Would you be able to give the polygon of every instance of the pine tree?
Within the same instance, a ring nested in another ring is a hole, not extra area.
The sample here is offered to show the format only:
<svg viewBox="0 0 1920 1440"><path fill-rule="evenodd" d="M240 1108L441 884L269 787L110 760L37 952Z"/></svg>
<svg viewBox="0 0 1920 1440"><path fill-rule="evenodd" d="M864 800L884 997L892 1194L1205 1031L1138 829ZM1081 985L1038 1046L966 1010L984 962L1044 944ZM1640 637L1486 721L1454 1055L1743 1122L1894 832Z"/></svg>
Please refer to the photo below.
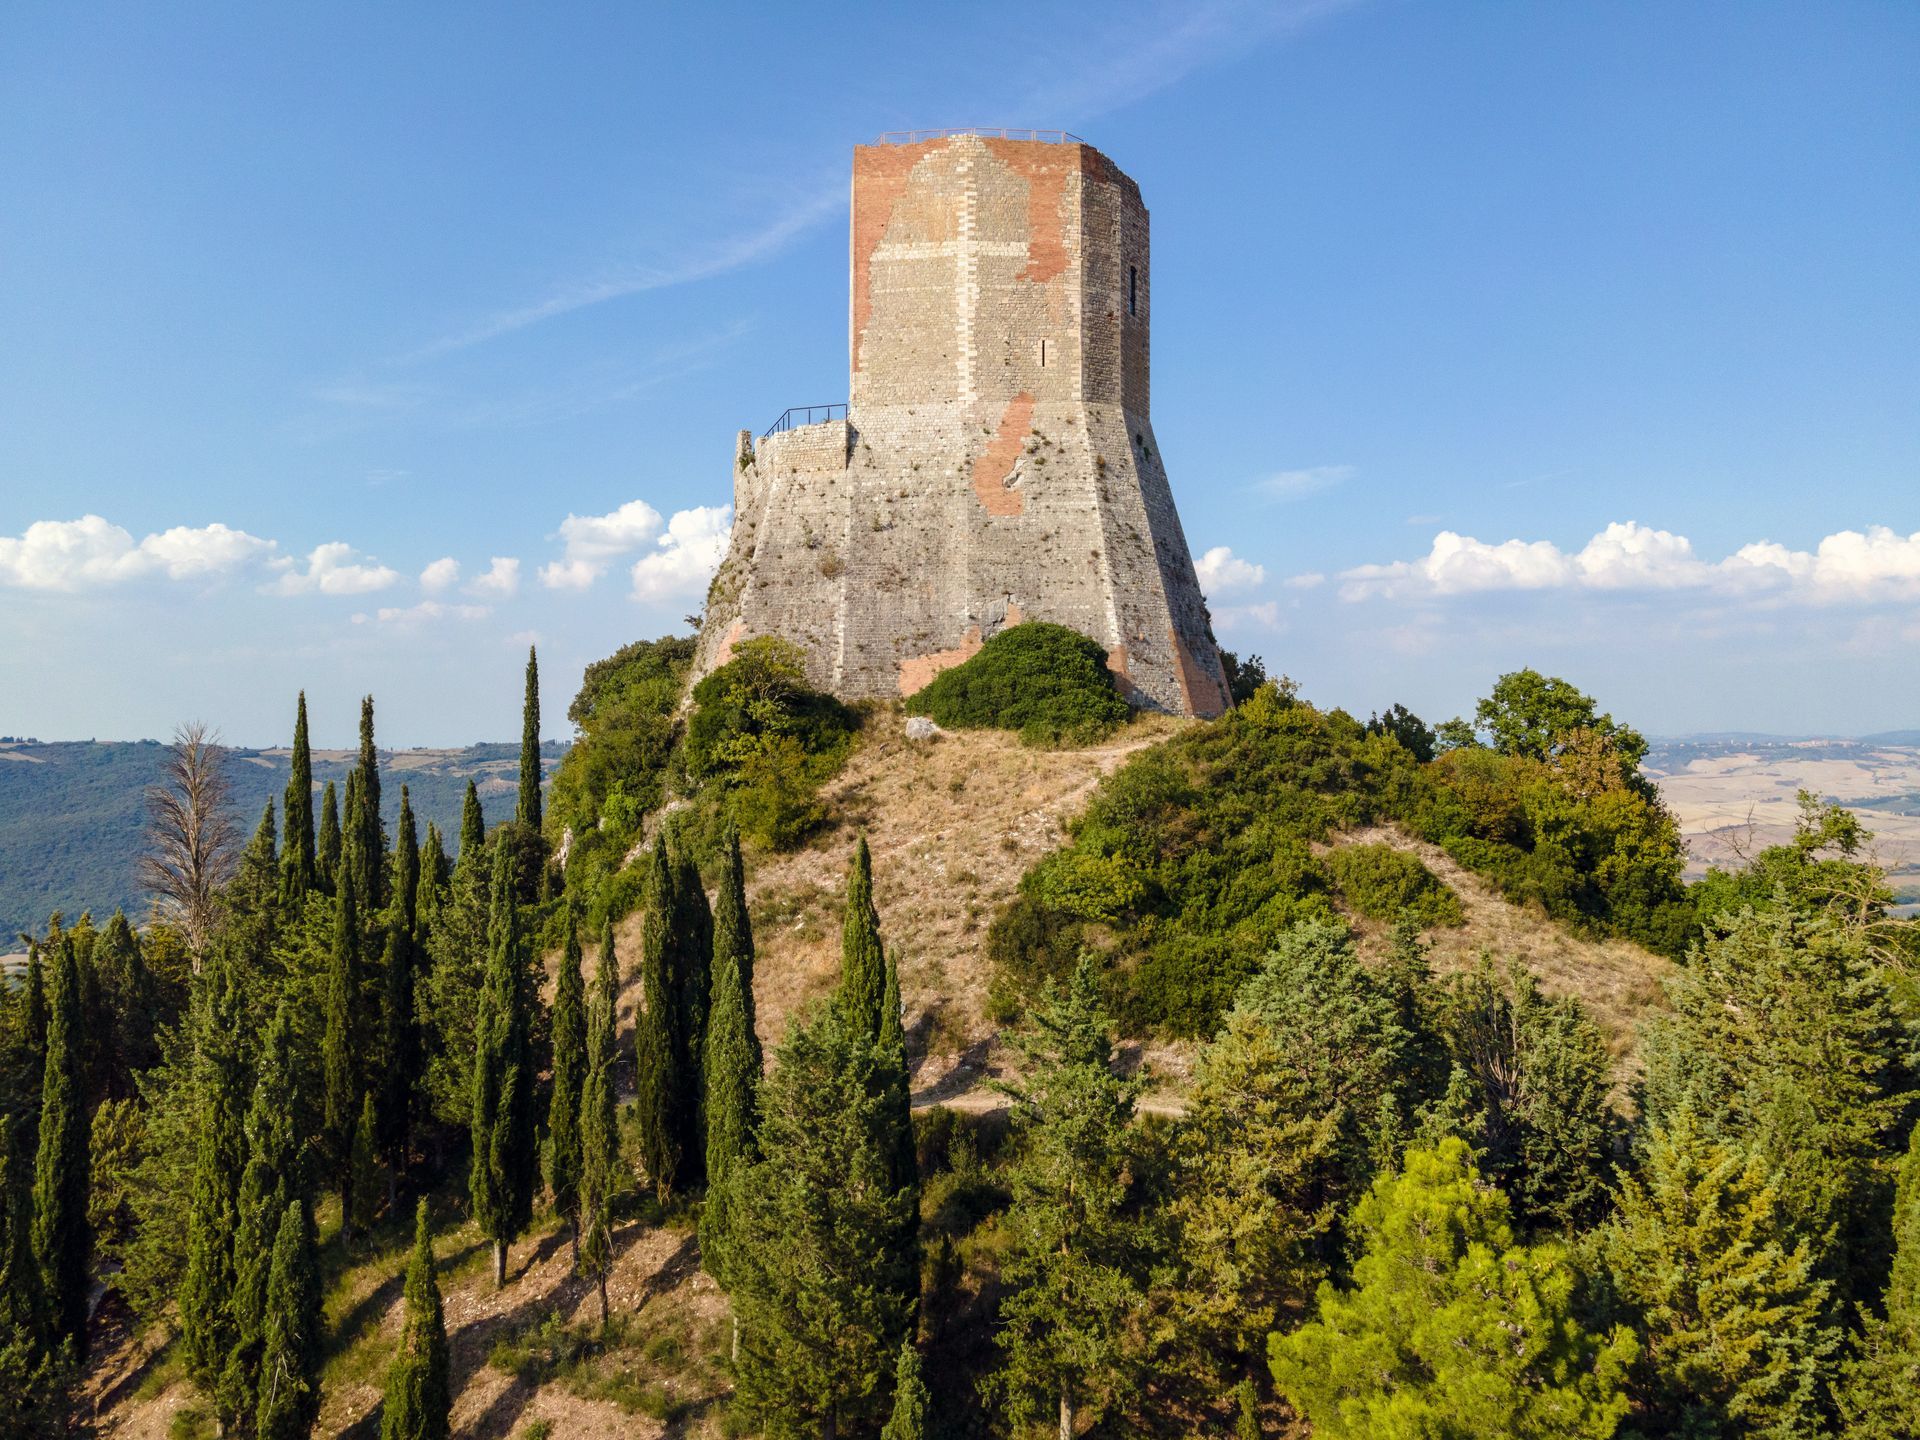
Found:
<svg viewBox="0 0 1920 1440"><path fill-rule="evenodd" d="M85 1356L87 1345L86 1325L92 1256L92 1234L88 1218L91 1121L86 1102L87 1037L83 1034L79 974L71 938L62 937L58 949L50 1000L34 1187L33 1251L42 1278L52 1339L71 1341L75 1356Z"/></svg>
<svg viewBox="0 0 1920 1440"><path fill-rule="evenodd" d="M1637 1320L1653 1382L1644 1397L1653 1415L1677 1434L1814 1434L1820 1427L1822 1371L1836 1343L1822 1322L1829 1286L1817 1278L1809 1245L1791 1232L1772 1180L1761 1161L1710 1140L1684 1109L1653 1128L1641 1170L1621 1182L1617 1213L1604 1232L1603 1251L1617 1292Z"/></svg>
<svg viewBox="0 0 1920 1440"><path fill-rule="evenodd" d="M541 778L540 705L537 656L534 647L530 646L525 674L525 689L523 705L523 732L519 766L519 786L515 817L517 822L537 834L543 829Z"/></svg>
<svg viewBox="0 0 1920 1440"><path fill-rule="evenodd" d="M879 1420L899 1348L910 1332L918 1275L901 1265L897 1238L911 1222L911 1196L890 1188L886 1114L875 1075L875 1042L830 1010L791 1030L761 1091L760 1158L733 1183L729 1276L734 1311L740 1322L737 1395L745 1413L787 1435L810 1423L830 1437L840 1425Z"/></svg>
<svg viewBox="0 0 1920 1440"><path fill-rule="evenodd" d="M317 882L312 788L313 784L306 700L302 690L299 695L290 762L290 772L284 798L285 841L281 858L281 894L291 906L298 907Z"/></svg>
<svg viewBox="0 0 1920 1440"><path fill-rule="evenodd" d="M896 1371L891 1415L881 1433L881 1440L925 1440L928 1425L927 1414L931 1398L922 1378L920 1356L910 1340L902 1344Z"/></svg>
<svg viewBox="0 0 1920 1440"><path fill-rule="evenodd" d="M233 1337L214 1396L215 1409L223 1425L230 1429L248 1424L258 1407L261 1358L265 1341L267 1296L276 1238L288 1201L305 1195L304 1149L306 1126L298 1088L297 1061L288 1004L282 1001L268 1030L256 1066L257 1073L244 1127L248 1155L238 1199L238 1223L233 1239L234 1288L228 1303Z"/></svg>
<svg viewBox="0 0 1920 1440"><path fill-rule="evenodd" d="M580 1207L582 1235L575 1262L580 1273L594 1279L599 1293L603 1329L608 1321L607 1280L613 1265L611 1210L618 1172L619 1140L616 1106L616 1003L620 980L610 916L603 930L600 958L586 1015L584 1049L586 1063L579 1122L581 1150Z"/></svg>
<svg viewBox="0 0 1920 1440"><path fill-rule="evenodd" d="M880 1031L885 983L885 962L872 893L871 858L865 837L860 838L848 879L843 927L842 956L839 1003L853 1025L864 1034L877 1038Z"/></svg>
<svg viewBox="0 0 1920 1440"><path fill-rule="evenodd" d="M1172 1279L1162 1284L1174 1347L1162 1370L1189 1383L1200 1398L1252 1373L1262 1357L1266 1337L1286 1316L1302 1310L1327 1272L1326 1241L1335 1213L1320 1184L1338 1140L1337 1117L1316 1110L1311 1091L1293 1067L1288 1040L1259 1012L1237 1008L1195 1061L1189 1101L1168 1149L1173 1167L1169 1213L1178 1258Z"/></svg>
<svg viewBox="0 0 1920 1440"><path fill-rule="evenodd" d="M342 849L342 836L338 800L334 781L328 779L323 791L318 835L316 845L316 865L318 886L326 895L333 895L337 885Z"/></svg>
<svg viewBox="0 0 1920 1440"><path fill-rule="evenodd" d="M737 831L729 830L723 841L721 879L716 902L711 1001L704 1050L706 1110L705 1154L708 1172L708 1195L700 1220L701 1253L707 1268L724 1286L727 1282L729 1182L753 1157L757 1091L763 1071L763 1057L755 1026L753 987L754 952Z"/></svg>
<svg viewBox="0 0 1920 1440"><path fill-rule="evenodd" d="M273 1246L271 1270L266 1296L258 1406L254 1431L259 1440L305 1440L311 1433L320 1403L319 1371L324 1342L320 1287L312 1228L303 1200L290 1200L282 1216Z"/></svg>
<svg viewBox="0 0 1920 1440"><path fill-rule="evenodd" d="M196 999L193 1087L195 1108L195 1152L187 1219L187 1249L178 1305L183 1353L190 1376L211 1395L236 1339L230 1305L236 1282L234 1252L242 1171L247 1159L243 1117L245 1070L239 1050L239 1000L224 954L217 949L200 977L201 993Z"/></svg>
<svg viewBox="0 0 1920 1440"><path fill-rule="evenodd" d="M1847 1363L1843 1382L1837 1389L1838 1408L1849 1440L1907 1440L1920 1433L1920 1127L1916 1127L1896 1176L1893 1216L1894 1256L1881 1314L1864 1313L1855 1355Z"/></svg>
<svg viewBox="0 0 1920 1440"><path fill-rule="evenodd" d="M484 815L475 784L470 777L465 791L456 863L478 863L483 854L485 842L485 826Z"/></svg>
<svg viewBox="0 0 1920 1440"><path fill-rule="evenodd" d="M548 1119L547 1170L556 1212L565 1218L571 1230L576 1261L579 1247L581 1152L580 1108L587 1067L585 998L582 971L583 958L575 913L569 910L552 1014L552 1077Z"/></svg>
<svg viewBox="0 0 1920 1440"><path fill-rule="evenodd" d="M672 939L674 954L669 972L674 984L674 1029L677 1048L676 1067L685 1085L680 1148L683 1168L679 1183L688 1190L706 1184L705 1143L704 1048L710 998L714 929L713 917L697 866L683 850L674 863Z"/></svg>
<svg viewBox="0 0 1920 1440"><path fill-rule="evenodd" d="M359 1054L358 999L359 949L361 934L356 878L351 867L342 866L335 899L332 941L328 961L322 1053L323 1091L323 1127L336 1187L341 1195L343 1232L352 1233L358 1218L354 1215L351 1179L351 1146L360 1100L357 1059Z"/></svg>
<svg viewBox="0 0 1920 1440"><path fill-rule="evenodd" d="M476 1051L472 1073L472 1152L470 1194L473 1218L492 1243L496 1286L504 1286L508 1248L530 1222L533 1179L536 1169L531 1087L529 988L511 857L506 846L498 846L494 859L487 967L476 1016Z"/></svg>
<svg viewBox="0 0 1920 1440"><path fill-rule="evenodd" d="M405 1281L405 1318L401 1339L387 1377L380 1440L448 1440L451 1402L450 1356L432 1246L428 1203L423 1197L417 1206L415 1242Z"/></svg>
<svg viewBox="0 0 1920 1440"><path fill-rule="evenodd" d="M636 1082L641 1159L662 1202L677 1190L686 1169L684 1145L689 1105L687 1078L679 1065L685 1051L678 1038L678 1010L674 969L680 948L673 924L679 914L664 839L656 839L647 876L640 974L644 1007L636 1021Z"/></svg>
<svg viewBox="0 0 1920 1440"><path fill-rule="evenodd" d="M1629 1408L1622 1382L1638 1348L1624 1327L1604 1336L1588 1332L1573 1316L1574 1268L1560 1245L1520 1246L1514 1242L1506 1196L1481 1181L1463 1141L1450 1138L1433 1150L1409 1149L1401 1172L1380 1175L1356 1208L1352 1227L1362 1247L1348 1291L1321 1285L1315 1321L1269 1341L1270 1364L1278 1390L1323 1440L1387 1440L1426 1435L1499 1436L1519 1440L1610 1440Z"/></svg>
<svg viewBox="0 0 1920 1440"><path fill-rule="evenodd" d="M991 1382L1016 1427L1048 1413L1057 1414L1062 1437L1070 1437L1082 1411L1128 1405L1142 1378L1128 1338L1144 1312L1147 1260L1140 1226L1126 1211L1132 1197L1132 1117L1142 1081L1116 1076L1111 1069L1112 1024L1100 1002L1092 959L1083 957L1065 994L1048 989L1034 1015L1038 1035L1019 1040L1030 1070L1023 1085L1007 1088L1023 1148L1010 1177L1013 1201L1003 1220L1008 1246L1001 1271L1009 1288L996 1338L1005 1360Z"/></svg>

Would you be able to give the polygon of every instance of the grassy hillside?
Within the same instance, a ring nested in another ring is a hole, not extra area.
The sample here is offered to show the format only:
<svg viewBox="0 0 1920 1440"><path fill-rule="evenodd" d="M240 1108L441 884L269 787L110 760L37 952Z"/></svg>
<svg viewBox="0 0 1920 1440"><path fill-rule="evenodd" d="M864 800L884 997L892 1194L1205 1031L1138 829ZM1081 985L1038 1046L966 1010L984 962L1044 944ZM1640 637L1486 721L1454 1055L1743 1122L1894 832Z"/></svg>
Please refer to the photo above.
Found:
<svg viewBox="0 0 1920 1440"><path fill-rule="evenodd" d="M167 749L159 742L0 742L0 937L43 925L56 908L71 916L89 910L103 917L118 906L137 919L146 909L136 874L146 790L158 779ZM383 808L390 825L398 811L400 785L407 784L422 831L430 820L455 833L467 778L474 777L491 819L505 818L517 789L518 745L500 742L455 749L383 751ZM278 804L288 778L288 751L235 748L229 752L235 807L243 833L250 833L269 797ZM317 786L332 780L342 788L355 756L349 751L315 751L312 762ZM550 769L566 751L564 744L549 742L542 759Z"/></svg>

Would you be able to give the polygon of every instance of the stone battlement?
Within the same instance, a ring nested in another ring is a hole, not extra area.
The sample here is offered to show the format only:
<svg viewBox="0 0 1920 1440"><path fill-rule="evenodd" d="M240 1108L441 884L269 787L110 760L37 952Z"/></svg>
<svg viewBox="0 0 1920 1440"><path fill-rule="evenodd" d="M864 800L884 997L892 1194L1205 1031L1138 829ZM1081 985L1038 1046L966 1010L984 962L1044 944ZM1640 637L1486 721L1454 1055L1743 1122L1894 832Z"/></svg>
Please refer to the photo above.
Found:
<svg viewBox="0 0 1920 1440"><path fill-rule="evenodd" d="M1151 303L1148 215L1136 184L1099 151L1064 132L905 132L897 141L854 148L847 418L737 437L734 536L710 594L696 669L711 670L747 635L780 634L802 647L814 682L846 697L910 693L1005 626L1033 617L1062 623L1098 639L1133 702L1178 713L1217 714L1228 702L1218 655L1152 429L1149 378Z"/></svg>

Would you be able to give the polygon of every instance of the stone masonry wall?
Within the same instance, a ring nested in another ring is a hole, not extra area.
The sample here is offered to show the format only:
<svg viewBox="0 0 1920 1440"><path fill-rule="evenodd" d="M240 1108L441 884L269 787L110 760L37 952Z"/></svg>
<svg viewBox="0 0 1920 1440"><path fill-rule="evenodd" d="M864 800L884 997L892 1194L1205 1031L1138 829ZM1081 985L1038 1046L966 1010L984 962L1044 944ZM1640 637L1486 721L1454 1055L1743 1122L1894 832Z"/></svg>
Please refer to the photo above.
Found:
<svg viewBox="0 0 1920 1440"><path fill-rule="evenodd" d="M1217 714L1228 698L1202 599L1149 419L1149 221L1135 184L1087 145L955 137L915 145L857 147L853 163L849 419L775 434L735 447L735 533L710 595L696 670L721 664L742 636L777 633L803 648L813 682L848 697L909 693L1006 625L1037 617L1068 625L1099 640L1135 702L1180 713Z"/></svg>

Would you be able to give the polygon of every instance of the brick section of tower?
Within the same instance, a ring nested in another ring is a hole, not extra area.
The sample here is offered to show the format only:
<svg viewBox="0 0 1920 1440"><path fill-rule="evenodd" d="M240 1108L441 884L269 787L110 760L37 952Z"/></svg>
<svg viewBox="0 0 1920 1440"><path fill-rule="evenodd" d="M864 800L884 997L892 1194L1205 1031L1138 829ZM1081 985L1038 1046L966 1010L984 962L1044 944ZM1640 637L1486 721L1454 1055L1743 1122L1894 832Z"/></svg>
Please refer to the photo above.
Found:
<svg viewBox="0 0 1920 1440"><path fill-rule="evenodd" d="M909 693L1009 624L1032 618L1067 624L1107 646L1116 676L1135 703L1178 713L1216 715L1228 704L1224 676L1149 417L1150 284L1148 216L1136 185L1096 149L1082 144L956 136L915 144L855 148L850 265L850 405L847 419L736 441L732 543L711 588L695 670L710 671L746 636L781 635L802 647L813 682L848 698Z"/></svg>

